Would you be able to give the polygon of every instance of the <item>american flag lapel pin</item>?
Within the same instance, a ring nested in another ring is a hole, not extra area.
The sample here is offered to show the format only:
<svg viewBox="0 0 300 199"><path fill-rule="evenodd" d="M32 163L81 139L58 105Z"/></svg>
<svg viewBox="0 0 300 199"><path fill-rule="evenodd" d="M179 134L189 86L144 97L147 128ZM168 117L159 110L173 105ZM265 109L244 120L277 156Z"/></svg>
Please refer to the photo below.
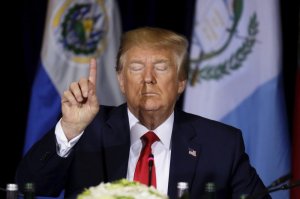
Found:
<svg viewBox="0 0 300 199"><path fill-rule="evenodd" d="M188 149L189 153L188 151L189 155L191 155L195 157L197 156L197 154L196 150L190 148Z"/></svg>

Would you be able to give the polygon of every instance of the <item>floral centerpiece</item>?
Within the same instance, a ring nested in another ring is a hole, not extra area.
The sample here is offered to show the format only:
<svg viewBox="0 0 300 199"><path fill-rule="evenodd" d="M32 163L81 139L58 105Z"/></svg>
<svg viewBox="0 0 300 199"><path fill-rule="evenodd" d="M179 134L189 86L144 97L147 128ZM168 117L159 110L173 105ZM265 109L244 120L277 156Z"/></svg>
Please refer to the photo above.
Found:
<svg viewBox="0 0 300 199"><path fill-rule="evenodd" d="M125 179L120 180L109 183L102 183L96 186L93 186L87 189L82 193L78 195L77 199L168 199L168 196L161 193L153 187L149 187L143 184L137 182L129 181Z"/></svg>

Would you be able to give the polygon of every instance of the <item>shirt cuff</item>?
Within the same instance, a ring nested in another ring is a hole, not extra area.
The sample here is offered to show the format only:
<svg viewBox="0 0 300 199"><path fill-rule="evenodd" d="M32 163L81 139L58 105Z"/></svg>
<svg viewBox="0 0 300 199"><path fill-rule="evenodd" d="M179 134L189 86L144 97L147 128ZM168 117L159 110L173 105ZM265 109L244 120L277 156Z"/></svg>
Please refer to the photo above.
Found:
<svg viewBox="0 0 300 199"><path fill-rule="evenodd" d="M56 125L55 129L55 133L57 144L56 150L58 155L61 157L68 157L69 153L70 153L72 148L78 141L82 135L84 131L82 132L77 136L69 141L68 140L65 135L61 125L61 118L58 123Z"/></svg>

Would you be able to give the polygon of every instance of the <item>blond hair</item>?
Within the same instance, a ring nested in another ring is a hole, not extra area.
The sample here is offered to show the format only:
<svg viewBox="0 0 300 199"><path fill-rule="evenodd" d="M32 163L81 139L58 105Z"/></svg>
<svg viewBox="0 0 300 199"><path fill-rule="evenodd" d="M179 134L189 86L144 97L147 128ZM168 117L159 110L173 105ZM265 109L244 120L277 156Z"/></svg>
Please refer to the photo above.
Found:
<svg viewBox="0 0 300 199"><path fill-rule="evenodd" d="M117 63L116 70L118 73L122 70L124 63L124 56L127 51L133 47L138 46L148 47L153 48L160 48L174 51L174 57L176 61L178 71L180 80L187 80L188 76L187 55L188 43L187 39L183 36L172 31L160 28L148 27L143 27L141 28L135 29L127 32L122 36L121 43L118 53L117 58Z"/></svg>

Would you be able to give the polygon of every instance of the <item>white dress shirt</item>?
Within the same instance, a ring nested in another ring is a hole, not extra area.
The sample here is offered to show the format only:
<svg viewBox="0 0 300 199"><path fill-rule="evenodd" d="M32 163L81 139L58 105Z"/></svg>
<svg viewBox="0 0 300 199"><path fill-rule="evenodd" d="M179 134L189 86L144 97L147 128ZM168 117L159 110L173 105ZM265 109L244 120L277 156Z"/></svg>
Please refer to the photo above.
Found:
<svg viewBox="0 0 300 199"><path fill-rule="evenodd" d="M170 115L168 119L155 129L148 129L139 122L138 119L128 110L128 114L130 130L130 141L131 141L129 158L128 162L127 179L132 181L134 177L135 168L142 148L142 143L140 137L150 130L154 132L158 136L160 140L152 144L152 152L154 156L154 161L156 172L156 181L157 189L161 192L167 194L168 190L169 172L170 167L171 149L171 136L173 128L174 116L174 112ZM78 142L83 133L68 141L65 135L61 126L61 120L56 124L55 132L57 143L57 154L62 157L66 157L69 155L70 151L74 145Z"/></svg>
<svg viewBox="0 0 300 199"><path fill-rule="evenodd" d="M129 123L130 127L130 134L131 132L130 139L131 143L130 150L128 165L127 175L127 179L132 181L134 177L135 168L142 148L142 142L140 137L150 130L154 132L158 136L160 140L152 144L151 149L152 147L152 152L154 156L154 161L156 173L156 181L157 189L161 192L167 194L168 190L169 172L170 167L171 149L171 136L173 127L174 117L174 113L172 113L168 119L154 130L148 129L140 123L136 117L128 110Z"/></svg>

